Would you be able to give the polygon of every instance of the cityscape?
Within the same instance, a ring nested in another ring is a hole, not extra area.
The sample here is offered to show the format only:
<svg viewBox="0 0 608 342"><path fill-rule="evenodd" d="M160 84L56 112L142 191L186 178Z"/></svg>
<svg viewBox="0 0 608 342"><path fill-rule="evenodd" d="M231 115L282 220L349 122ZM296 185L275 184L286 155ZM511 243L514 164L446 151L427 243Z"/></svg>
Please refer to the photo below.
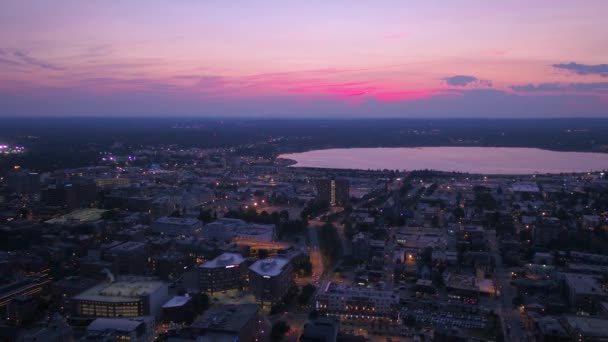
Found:
<svg viewBox="0 0 608 342"><path fill-rule="evenodd" d="M189 342L525 342L608 341L608 63L607 2L517 1L506 3L459 0L441 5L424 1L228 2L107 1L103 2L6 0L0 4L0 341Z"/></svg>

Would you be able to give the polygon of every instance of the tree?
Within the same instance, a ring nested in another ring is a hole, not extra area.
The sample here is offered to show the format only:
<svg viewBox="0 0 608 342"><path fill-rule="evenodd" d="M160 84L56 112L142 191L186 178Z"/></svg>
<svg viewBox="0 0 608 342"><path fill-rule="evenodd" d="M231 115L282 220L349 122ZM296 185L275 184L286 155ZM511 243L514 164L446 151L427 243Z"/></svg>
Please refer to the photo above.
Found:
<svg viewBox="0 0 608 342"><path fill-rule="evenodd" d="M478 192L475 194L475 198L473 204L473 205L479 209L484 210L495 210L498 206L498 204L496 200L490 193L486 192Z"/></svg>
<svg viewBox="0 0 608 342"><path fill-rule="evenodd" d="M288 323L284 321L277 321L277 322L273 324L272 329L271 327L270 340L273 342L277 342L281 341L284 336L290 329L290 327Z"/></svg>
<svg viewBox="0 0 608 342"><path fill-rule="evenodd" d="M320 247L323 258L324 263L328 269L337 262L341 254L341 250L342 246L340 238L336 229L331 222L323 225L320 229L318 234Z"/></svg>
<svg viewBox="0 0 608 342"><path fill-rule="evenodd" d="M314 285L310 284L306 284L308 285L303 286L301 291L298 297L298 303L302 306L308 303L310 299L314 293L316 289Z"/></svg>
<svg viewBox="0 0 608 342"><path fill-rule="evenodd" d="M212 222L214 219L214 218L210 209L201 209L200 213L199 214L199 220L203 222L205 224Z"/></svg>
<svg viewBox="0 0 608 342"><path fill-rule="evenodd" d="M452 213L456 219L460 219L464 217L465 214L464 209L459 206L458 206L456 207L455 207Z"/></svg>
<svg viewBox="0 0 608 342"><path fill-rule="evenodd" d="M205 293L199 293L194 295L193 295L192 299L194 310L196 314L200 314L207 310L209 308L210 302L209 296Z"/></svg>
<svg viewBox="0 0 608 342"><path fill-rule="evenodd" d="M312 263L310 262L310 258L308 258L308 259L299 264L298 274L303 277L307 277L312 275Z"/></svg>

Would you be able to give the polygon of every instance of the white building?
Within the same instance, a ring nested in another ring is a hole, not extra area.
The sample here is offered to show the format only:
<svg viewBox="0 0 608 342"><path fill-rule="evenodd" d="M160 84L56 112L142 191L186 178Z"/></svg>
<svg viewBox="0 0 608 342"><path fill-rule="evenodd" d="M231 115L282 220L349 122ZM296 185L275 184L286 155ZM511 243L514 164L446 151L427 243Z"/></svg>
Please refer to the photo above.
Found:
<svg viewBox="0 0 608 342"><path fill-rule="evenodd" d="M78 317L107 317L111 318L122 317L157 316L160 312L161 307L168 297L168 284L162 281L147 277L129 276L125 276L112 281L107 281L92 287L75 296L71 299L72 315Z"/></svg>
<svg viewBox="0 0 608 342"><path fill-rule="evenodd" d="M173 236L190 236L198 234L201 230L202 226L202 222L196 219L189 218L171 217L161 217L152 224L151 229L156 232L166 235Z"/></svg>
<svg viewBox="0 0 608 342"><path fill-rule="evenodd" d="M328 282L323 284L318 293L316 299L316 309L321 312L326 314L343 318L349 318L370 319L379 317L383 317L393 319L398 319L399 311L398 312L399 296L390 291L378 290L369 288L349 286L337 283Z"/></svg>

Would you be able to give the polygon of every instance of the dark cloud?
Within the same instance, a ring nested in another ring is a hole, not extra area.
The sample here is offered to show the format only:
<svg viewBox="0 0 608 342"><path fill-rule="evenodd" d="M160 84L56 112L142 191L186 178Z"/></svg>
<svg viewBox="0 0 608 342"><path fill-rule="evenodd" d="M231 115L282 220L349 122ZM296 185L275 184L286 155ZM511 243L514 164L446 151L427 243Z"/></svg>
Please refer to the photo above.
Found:
<svg viewBox="0 0 608 342"><path fill-rule="evenodd" d="M31 57L28 53L20 51L17 51L13 54L20 59L23 63L39 67L44 69L57 70L63 70L63 68L59 67L38 59Z"/></svg>
<svg viewBox="0 0 608 342"><path fill-rule="evenodd" d="M556 91L560 91L564 90L564 86L557 83L544 83L536 85L534 84L517 85L511 86L511 89L517 92L541 92Z"/></svg>
<svg viewBox="0 0 608 342"><path fill-rule="evenodd" d="M579 75L598 75L602 77L608 77L608 64L602 64L592 65L580 64L572 62L571 63L553 64L552 66L556 68L573 72Z"/></svg>
<svg viewBox="0 0 608 342"><path fill-rule="evenodd" d="M28 52L17 50L12 50L0 49L0 55L4 56L0 60L1 64L24 67L22 66L34 66L40 68L59 71L64 69L58 66L30 56Z"/></svg>
<svg viewBox="0 0 608 342"><path fill-rule="evenodd" d="M556 83L547 83L533 84L517 85L511 86L511 89L517 92L548 92L571 91L597 91L601 92L608 91L608 82L592 82L588 83L568 83L564 84Z"/></svg>
<svg viewBox="0 0 608 342"><path fill-rule="evenodd" d="M492 85L491 81L478 79L477 77L465 75L454 75L456 76L446 77L442 79L447 82L446 83L451 86L467 86L473 84L490 87Z"/></svg>
<svg viewBox="0 0 608 342"><path fill-rule="evenodd" d="M478 81L477 77L462 75L458 75L454 76L448 77L442 79L446 81L448 85L457 86L465 86L471 83Z"/></svg>

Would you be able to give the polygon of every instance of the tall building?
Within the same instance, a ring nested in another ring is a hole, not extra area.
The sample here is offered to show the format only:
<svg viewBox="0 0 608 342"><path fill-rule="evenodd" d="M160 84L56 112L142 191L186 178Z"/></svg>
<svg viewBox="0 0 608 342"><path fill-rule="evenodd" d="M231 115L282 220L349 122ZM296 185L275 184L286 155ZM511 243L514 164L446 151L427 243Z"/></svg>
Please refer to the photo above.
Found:
<svg viewBox="0 0 608 342"><path fill-rule="evenodd" d="M244 284L246 279L247 273L246 259L237 253L224 253L214 259L206 262L199 266L199 271L200 289L204 292L215 292L241 288Z"/></svg>
<svg viewBox="0 0 608 342"><path fill-rule="evenodd" d="M249 284L250 290L257 299L262 302L272 303L279 302L287 293L294 282L293 266L290 258L281 257L274 257L257 261L249 267Z"/></svg>
<svg viewBox="0 0 608 342"><path fill-rule="evenodd" d="M346 179L340 179L331 178L327 179L321 179L317 180L317 201L325 201L329 203L333 206L345 206L348 204L350 197L349 192L350 182Z"/></svg>
<svg viewBox="0 0 608 342"><path fill-rule="evenodd" d="M39 174L34 172L29 172L25 170L16 170L9 173L7 177L7 182L9 189L13 191L18 194L40 194L40 187L41 183Z"/></svg>
<svg viewBox="0 0 608 342"><path fill-rule="evenodd" d="M117 274L146 274L148 270L148 265L147 260L148 256L147 249L147 244L141 242L129 241L116 246L110 249L107 254L108 258L112 263L112 271Z"/></svg>
<svg viewBox="0 0 608 342"><path fill-rule="evenodd" d="M95 182L83 179L81 180L76 180L70 183L59 184L50 186L43 191L42 194L43 201L50 205L61 206L66 206L71 209L74 209L90 207L92 203L96 200L96 192L97 190Z"/></svg>

